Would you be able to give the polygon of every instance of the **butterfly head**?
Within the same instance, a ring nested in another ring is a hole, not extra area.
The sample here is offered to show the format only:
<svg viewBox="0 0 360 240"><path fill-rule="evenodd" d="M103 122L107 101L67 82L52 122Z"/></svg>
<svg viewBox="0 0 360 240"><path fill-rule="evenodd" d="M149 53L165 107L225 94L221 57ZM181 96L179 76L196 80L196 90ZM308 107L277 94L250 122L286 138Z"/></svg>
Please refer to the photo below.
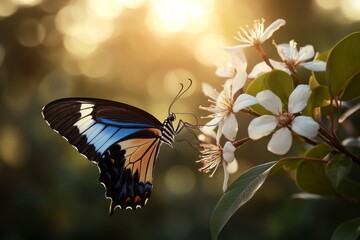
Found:
<svg viewBox="0 0 360 240"><path fill-rule="evenodd" d="M176 116L175 113L170 113L167 119L171 122L174 122L176 120Z"/></svg>

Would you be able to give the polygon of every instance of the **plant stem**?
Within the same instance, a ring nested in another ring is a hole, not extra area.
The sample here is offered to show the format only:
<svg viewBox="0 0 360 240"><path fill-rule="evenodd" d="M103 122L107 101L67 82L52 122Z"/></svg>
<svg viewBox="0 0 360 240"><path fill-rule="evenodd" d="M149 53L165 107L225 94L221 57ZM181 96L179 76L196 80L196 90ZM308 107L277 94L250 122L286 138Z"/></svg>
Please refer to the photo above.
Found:
<svg viewBox="0 0 360 240"><path fill-rule="evenodd" d="M235 148L237 148L241 146L245 143L251 139L248 137L247 137L239 140L234 141L232 144L233 144Z"/></svg>
<svg viewBox="0 0 360 240"><path fill-rule="evenodd" d="M346 149L340 142L336 136L331 136L325 129L321 127L319 130L319 135L322 139L323 140L331 146L343 153L352 159L355 163L360 164L360 158L355 155Z"/></svg>
<svg viewBox="0 0 360 240"><path fill-rule="evenodd" d="M256 46L255 44L255 47L259 52L262 58L268 66L272 69L274 69L274 68L271 63L269 59L263 50L261 44L257 44Z"/></svg>

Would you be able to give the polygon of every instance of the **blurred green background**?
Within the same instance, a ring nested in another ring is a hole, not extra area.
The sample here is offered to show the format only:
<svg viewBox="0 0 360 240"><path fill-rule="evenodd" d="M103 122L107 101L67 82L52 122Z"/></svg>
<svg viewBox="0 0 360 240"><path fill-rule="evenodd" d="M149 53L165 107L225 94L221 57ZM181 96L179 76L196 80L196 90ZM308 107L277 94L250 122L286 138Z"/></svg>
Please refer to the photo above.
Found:
<svg viewBox="0 0 360 240"><path fill-rule="evenodd" d="M208 114L199 110L197 106L209 104L201 92L201 82L208 82L219 90L224 80L214 76L216 66L227 59L220 46L238 44L233 38L239 26L252 25L253 19L266 18L266 26L278 18L284 18L288 23L272 36L278 44L294 39L302 46L312 44L319 53L327 50L343 37L360 29L360 2L356 0L241 0L148 0L69 0L65 1L45 0L0 0L0 239L166 239L210 239L209 224L212 211L221 195L223 173L220 169L212 179L196 170L201 166L195 163L199 154L184 141L176 141L174 149L163 146L157 162L152 197L145 208L134 212L117 210L112 217L108 216L109 200L104 199L104 189L98 182L98 168L82 157L65 141L48 127L41 116L41 108L50 101L59 98L77 96L104 98L128 103L147 110L162 121L167 115L167 108L179 89L179 82L187 83L189 77L195 82L190 91L173 106L173 111L194 113L199 116ZM270 178L252 200L233 217L220 235L220 239L329 239L334 228L340 223L359 214L359 207L336 199L314 200L310 201L290 198L298 191L289 174L281 172ZM231 182L243 171L254 165L277 159L266 151L267 139L247 144L237 152L240 171L230 178ZM246 136L246 129L249 118L241 114L239 137ZM260 59L257 53L250 49L246 51L251 66ZM198 143L191 134L185 132L176 139L188 139L195 147ZM269 40L264 46L272 58L278 58ZM192 118L182 115L186 121L195 122Z"/></svg>

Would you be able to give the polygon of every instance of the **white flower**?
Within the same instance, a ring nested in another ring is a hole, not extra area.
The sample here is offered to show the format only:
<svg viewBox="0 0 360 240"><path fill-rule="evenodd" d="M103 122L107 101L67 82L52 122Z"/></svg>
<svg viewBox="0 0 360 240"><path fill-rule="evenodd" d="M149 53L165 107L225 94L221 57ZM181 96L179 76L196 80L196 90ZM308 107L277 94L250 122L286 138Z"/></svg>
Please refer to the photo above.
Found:
<svg viewBox="0 0 360 240"><path fill-rule="evenodd" d="M259 104L269 111L273 113L273 115L264 115L256 118L251 121L248 127L248 134L251 139L256 140L268 135L273 132L278 125L280 127L273 135L268 145L268 150L273 153L282 155L288 152L292 144L292 138L291 131L292 131L301 136L308 138L314 138L317 134L319 127L318 123L314 121L311 117L305 116L301 116L300 112L304 109L311 94L310 86L306 85L298 85L290 95L288 103L288 111L283 113L281 100L274 93L269 90L262 91L257 94L256 98Z"/></svg>
<svg viewBox="0 0 360 240"><path fill-rule="evenodd" d="M220 77L231 78L229 79L239 78L241 82L240 84L241 86L240 88L245 84L246 78L243 77L243 71L241 70L246 70L247 66L247 61L244 53L242 49L240 48L234 49L236 48L226 47L222 48L229 53L230 58L227 64L223 66L219 66L216 71L216 75Z"/></svg>
<svg viewBox="0 0 360 240"><path fill-rule="evenodd" d="M243 48L253 46L258 46L271 37L273 33L286 24L286 21L282 19L279 19L275 21L269 26L264 30L264 25L265 19L260 19L262 20L254 20L254 24L252 29L249 28L249 26L246 26L246 29L240 27L240 31L236 34L238 34L238 36L234 38L244 44L242 44L234 47L236 47Z"/></svg>
<svg viewBox="0 0 360 240"><path fill-rule="evenodd" d="M237 171L238 167L237 161L234 154L235 149L236 149L232 143L228 141L225 144L223 148L220 144L215 145L210 143L203 143L199 146L201 147L199 160L195 162L200 162L203 166L198 171L206 173L213 172L208 176L212 177L220 164L223 164L224 174L223 191L225 191L227 187L227 183L229 178L229 174L231 174Z"/></svg>
<svg viewBox="0 0 360 240"><path fill-rule="evenodd" d="M240 77L232 79L227 80L224 85L224 90L219 93L215 90L208 84L204 83L202 88L205 95L209 97L209 102L211 102L211 106L207 107L200 106L200 109L206 110L212 113L205 118L213 118L205 126L213 129L218 127L216 138L218 143L222 134L229 140L234 140L236 136L238 128L238 123L236 119L235 114L242 109L257 103L255 97L251 96L247 94L240 94L235 101L234 97L235 93L242 88L247 77L246 71L240 68L238 73Z"/></svg>
<svg viewBox="0 0 360 240"><path fill-rule="evenodd" d="M290 40L289 44L281 44L277 45L274 43L277 49L278 53L281 58L283 62L278 62L270 59L270 63L272 64L275 69L281 70L287 72L288 74L292 74L297 72L296 67L301 66L312 71L325 71L326 67L326 62L318 60L307 61L313 58L315 54L314 49L312 45L308 45L301 47L299 51L297 49L297 44L294 40ZM249 75L249 78L255 78L261 74L272 70L265 62L261 62L255 66Z"/></svg>

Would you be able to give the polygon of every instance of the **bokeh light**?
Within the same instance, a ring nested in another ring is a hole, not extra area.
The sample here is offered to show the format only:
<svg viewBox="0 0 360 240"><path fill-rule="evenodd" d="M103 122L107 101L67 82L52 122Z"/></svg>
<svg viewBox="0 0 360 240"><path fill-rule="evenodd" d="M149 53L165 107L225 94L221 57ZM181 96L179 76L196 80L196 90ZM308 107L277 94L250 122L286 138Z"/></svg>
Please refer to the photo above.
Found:
<svg viewBox="0 0 360 240"><path fill-rule="evenodd" d="M326 1L328 0L315 0L315 3L321 8L325 10L330 10L338 12L340 12L343 18L343 19L339 18L339 16L337 16L338 21L339 20L343 22L344 18L348 21L360 21L360 1L358 0L332 0Z"/></svg>
<svg viewBox="0 0 360 240"><path fill-rule="evenodd" d="M316 4L320 7L327 10L333 10L339 7L339 0L315 0Z"/></svg>
<svg viewBox="0 0 360 240"><path fill-rule="evenodd" d="M187 167L179 165L176 165L167 170L164 180L168 191L172 192L174 194L186 194L193 190L195 185L195 180L194 171L193 171Z"/></svg>
<svg viewBox="0 0 360 240"><path fill-rule="evenodd" d="M358 0L340 0L340 8L343 13L347 19L355 21L360 21L360 1Z"/></svg>
<svg viewBox="0 0 360 240"><path fill-rule="evenodd" d="M88 0L87 2L87 6L90 12L90 14L93 14L96 18L105 19L112 19L118 17L121 13L123 9L123 8L120 2L113 0L104 0L100 1L96 0Z"/></svg>
<svg viewBox="0 0 360 240"><path fill-rule="evenodd" d="M169 33L174 33L182 31L190 33L197 33L203 30L208 24L210 20L211 13L213 6L213 0L150 0L149 12L147 16L147 22L150 29L161 35Z"/></svg>
<svg viewBox="0 0 360 240"><path fill-rule="evenodd" d="M37 46L42 43L45 37L45 31L44 27L40 24L40 22L34 19L24 19L21 23L18 30L18 41L23 45L26 47L33 47Z"/></svg>
<svg viewBox="0 0 360 240"><path fill-rule="evenodd" d="M0 159L6 164L11 167L19 167L23 166L28 159L30 154L27 143L26 143L24 138L21 132L14 126L12 125L0 126L1 135L0 133Z"/></svg>
<svg viewBox="0 0 360 240"><path fill-rule="evenodd" d="M44 0L11 0L15 3L13 4L28 6L33 6L41 3Z"/></svg>
<svg viewBox="0 0 360 240"><path fill-rule="evenodd" d="M15 4L12 0L4 0L0 1L0 17L6 17L12 15L17 10L18 6L19 5Z"/></svg>

